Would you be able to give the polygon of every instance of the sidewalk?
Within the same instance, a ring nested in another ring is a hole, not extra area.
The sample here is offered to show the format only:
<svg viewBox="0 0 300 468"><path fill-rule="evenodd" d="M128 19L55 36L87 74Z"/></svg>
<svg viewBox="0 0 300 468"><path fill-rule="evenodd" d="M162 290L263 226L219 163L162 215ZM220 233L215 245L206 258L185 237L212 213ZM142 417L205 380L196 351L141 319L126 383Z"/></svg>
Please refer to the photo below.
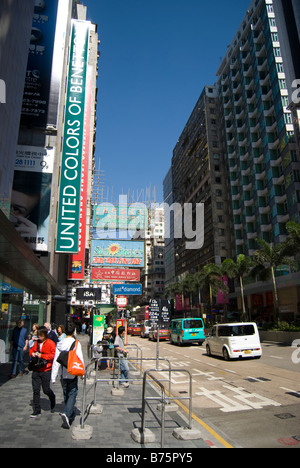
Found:
<svg viewBox="0 0 300 468"><path fill-rule="evenodd" d="M124 396L111 396L112 385L105 382L97 384L97 405L102 405L103 409L102 414L88 414L84 425L92 427L92 438L88 440L73 440L72 435L74 428L80 426L80 414L82 402L83 382L79 379L79 392L77 400L77 416L70 430L66 430L61 427L62 422L59 414L64 408L62 389L59 380L52 387L56 395L56 406L53 414L50 410L49 399L41 392L42 414L34 420L29 417L32 411L32 396L31 373L25 374L10 381L11 364L0 364L0 448L92 448L137 449L143 448L160 449L160 427L150 411L147 411L146 426L155 436L155 442L143 445L134 441L131 436L132 429L141 428L142 385L131 384L129 388L124 390ZM176 449L176 451L200 448L209 448L209 444L202 439L186 441L176 439L172 434L173 430L180 427L187 427L186 418L178 413L166 413L165 448ZM89 361L87 357L89 337L80 335L77 337L81 341L86 365ZM93 391L90 391L87 397L87 405L93 401ZM197 422L193 420L193 428L202 432L202 428ZM108 371L100 371L104 378L110 378L112 374Z"/></svg>

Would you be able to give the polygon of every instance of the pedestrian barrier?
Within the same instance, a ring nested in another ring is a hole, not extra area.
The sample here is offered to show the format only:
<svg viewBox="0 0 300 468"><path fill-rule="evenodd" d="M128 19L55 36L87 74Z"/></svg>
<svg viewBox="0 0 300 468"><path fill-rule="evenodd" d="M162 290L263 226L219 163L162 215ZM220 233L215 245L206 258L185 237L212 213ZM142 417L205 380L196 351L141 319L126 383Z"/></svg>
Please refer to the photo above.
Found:
<svg viewBox="0 0 300 468"><path fill-rule="evenodd" d="M86 370L84 378L83 387L82 409L81 412L81 428L84 429L85 421L86 417L89 413L88 408L92 408L92 407L97 405L97 383L106 382L114 384L116 383L116 389L119 390L119 384L121 379L120 374L120 363L122 358L117 358L105 357L106 361L107 360L113 361L115 363L114 367L113 378L97 378L97 372L102 372L98 370L98 361L104 358L93 359L86 367ZM93 388L94 392L92 403L87 406L87 395ZM165 361L168 365L168 369L164 369L164 372L169 372L171 369L171 364L169 360L165 358L159 358L159 361ZM141 357L132 357L127 359L130 362L141 362ZM157 358L142 358L142 362L149 361L157 361ZM95 377L91 377L92 367L96 365L94 376ZM138 379L137 378L133 379L128 379L129 382L135 382L139 380L142 381L142 378ZM116 373L116 369L118 369L117 376ZM171 390L171 387L168 388ZM90 384L88 387L88 383Z"/></svg>
<svg viewBox="0 0 300 468"><path fill-rule="evenodd" d="M192 429L192 376L189 370L183 369L169 369L169 379L159 379L152 374L155 373L167 371L164 369L154 369L150 369L145 371L143 379L142 404L142 416L141 429L134 429L131 434L132 437L136 442L144 444L154 442L155 438L151 431L146 429L145 414L146 416L146 406L148 407L159 424L161 428L161 448L164 448L165 432L165 421L166 405L170 403L173 400L189 400L189 411L188 428L178 428L173 431L173 436L178 439L187 440L197 439L201 438L201 432ZM179 372L186 372L189 376L189 396L185 396L173 397L169 391L168 397L166 394L166 390L162 382L166 381L170 384L172 372ZM161 395L157 397L151 396L146 396L146 384L152 381L160 388ZM150 401L161 401L161 416L160 419L151 405Z"/></svg>
<svg viewBox="0 0 300 468"><path fill-rule="evenodd" d="M171 402L177 400L189 400L189 419L187 428L178 428L173 431L173 435L178 438L185 440L197 439L201 437L199 431L193 431L192 426L192 377L190 372L185 369L172 369L170 361L165 358L161 358L157 356L153 358L143 358L142 351L137 345L129 345L137 350L137 355L134 357L127 358L130 363L140 365L140 377L127 379L130 383L139 381L143 383L142 398L142 418L141 429L133 429L131 436L136 442L145 443L153 441L154 436L145 426L145 422L146 406L148 406L161 427L161 446L164 447L165 419L165 414L169 407L173 411L178 410L172 407ZM100 357L96 359L94 357L86 367L86 372L84 377L81 416L81 421L79 429L80 434L83 434L82 438L92 438L91 427L84 424L90 412L100 414L102 411L101 405L97 405L97 384L107 382L113 385L112 395L122 395L124 391L120 387L121 374L120 369L120 365L122 358L110 357ZM171 391L172 373L179 371L187 373L189 377L189 395L185 396L173 397ZM99 375L98 364L101 359L109 360L114 362L114 369L112 378L104 378ZM160 390L161 395L156 397L146 395L147 382L156 384ZM155 362L157 367L147 370L143 373L142 367L144 362ZM160 418L149 404L152 401L161 402L156 409L161 412ZM153 373L167 373L169 378L159 379ZM87 404L87 396L93 389L93 395L91 403ZM160 363L164 361L168 364L166 368L159 368ZM168 391L162 382L168 382Z"/></svg>

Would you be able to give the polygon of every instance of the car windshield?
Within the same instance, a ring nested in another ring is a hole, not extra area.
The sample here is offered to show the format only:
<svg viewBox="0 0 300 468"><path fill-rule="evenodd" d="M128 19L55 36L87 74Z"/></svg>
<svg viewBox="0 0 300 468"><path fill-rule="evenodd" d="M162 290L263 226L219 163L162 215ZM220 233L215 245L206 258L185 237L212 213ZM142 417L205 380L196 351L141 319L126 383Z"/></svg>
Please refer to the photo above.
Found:
<svg viewBox="0 0 300 468"><path fill-rule="evenodd" d="M183 328L187 329L194 328L203 328L203 325L202 320L188 319L190 320L185 320L183 324Z"/></svg>

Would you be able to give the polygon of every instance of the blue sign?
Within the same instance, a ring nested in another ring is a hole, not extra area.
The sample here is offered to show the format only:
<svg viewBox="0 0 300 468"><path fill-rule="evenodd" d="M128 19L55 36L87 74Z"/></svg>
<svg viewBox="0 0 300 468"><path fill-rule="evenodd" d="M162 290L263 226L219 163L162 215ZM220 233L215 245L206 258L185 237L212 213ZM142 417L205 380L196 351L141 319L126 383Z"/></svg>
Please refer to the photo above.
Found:
<svg viewBox="0 0 300 468"><path fill-rule="evenodd" d="M142 295L142 285L140 284L114 284L113 287L113 295Z"/></svg>

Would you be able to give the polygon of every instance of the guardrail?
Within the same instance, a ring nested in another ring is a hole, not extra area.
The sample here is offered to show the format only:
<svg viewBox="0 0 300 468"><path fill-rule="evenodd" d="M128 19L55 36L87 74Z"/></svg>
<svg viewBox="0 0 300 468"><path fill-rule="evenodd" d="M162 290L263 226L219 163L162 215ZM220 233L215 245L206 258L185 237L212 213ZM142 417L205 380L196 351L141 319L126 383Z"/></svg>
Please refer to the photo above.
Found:
<svg viewBox="0 0 300 468"><path fill-rule="evenodd" d="M135 363L140 364L140 378L129 378L128 381L133 382L141 381L143 383L142 396L142 414L141 429L136 428L132 431L131 435L134 440L139 443L153 442L153 435L149 429L146 429L146 407L148 407L159 424L161 428L161 447L164 448L165 438L165 413L172 401L179 400L188 400L188 428L178 428L173 431L173 435L178 438L186 440L197 439L201 436L199 431L194 431L192 427L192 376L190 371L186 369L171 368L171 362L167 359L156 356L155 358L143 358L142 352L137 345L130 345L137 350L137 356L125 358L131 363ZM111 382L119 390L121 377L120 368L120 364L123 358L109 357L104 356L92 360L86 367L83 386L83 392L81 416L81 429L84 430L86 417L88 413L88 408L96 408L96 412L99 412L97 408L97 384L103 382ZM171 390L172 376L173 372L185 372L189 378L189 389L188 396L172 396ZM113 378L101 378L97 377L98 372L98 360L105 360L115 361ZM147 384L152 383L156 384L161 392L159 396L146 395ZM143 373L142 367L144 362L154 361L157 367L147 370ZM93 399L91 403L87 406L87 394L94 389ZM91 375L92 366L96 366L92 384L88 386ZM155 411L151 405L152 401L161 402L161 408L157 407ZM168 374L168 378L158 378L155 374L163 373ZM163 361L168 363L167 368L159 368L159 364ZM168 391L163 383L164 382L168 383ZM156 412L161 411L160 417ZM141 354L139 357L139 350Z"/></svg>
<svg viewBox="0 0 300 468"><path fill-rule="evenodd" d="M158 380L152 373L165 372L167 371L164 369L150 369L145 371L143 379L142 404L142 420L140 434L140 438L136 430L132 431L132 436L135 441L142 443L146 442L145 432L146 428L145 416L146 412L146 406L148 407L159 424L161 428L161 448L164 448L165 426L165 415L166 405L170 403L173 400L189 400L189 415L188 428L185 430L192 430L192 376L189 370L183 369L169 369L169 380ZM166 390L162 382L165 381L170 382L171 372L186 372L189 376L189 396L185 397L181 396L177 397L173 397L170 393L166 397ZM150 382L150 380L156 383L159 387L161 391L161 396L156 397L152 396L146 396L146 384ZM161 401L161 418L158 417L155 411L151 406L150 401Z"/></svg>
<svg viewBox="0 0 300 468"><path fill-rule="evenodd" d="M93 402L93 406L97 404L97 383L106 382L117 383L117 389L119 389L120 379L121 381L120 372L120 363L123 358L100 357L102 358L94 359L86 366L86 371L84 376L83 389L82 407L81 414L81 427L83 430L84 426L85 416L87 412L87 406L86 402L88 393L94 388ZM113 361L115 362L114 369L113 378L97 378L98 366L98 361L103 359ZM96 365L94 379L93 383L88 387L87 380L90 380L91 372L91 367ZM168 369L160 369L166 372L170 372L171 368L171 364L169 360L165 358L159 358L158 361L164 361L168 363ZM136 361L141 363L141 357L132 358L127 358L129 362ZM157 363L157 358L142 358L142 362L149 361L156 361ZM143 381L142 378L131 378L127 380L130 382ZM169 393L171 390L171 379L169 382ZM118 372L117 376L115 376L116 368L118 368Z"/></svg>

